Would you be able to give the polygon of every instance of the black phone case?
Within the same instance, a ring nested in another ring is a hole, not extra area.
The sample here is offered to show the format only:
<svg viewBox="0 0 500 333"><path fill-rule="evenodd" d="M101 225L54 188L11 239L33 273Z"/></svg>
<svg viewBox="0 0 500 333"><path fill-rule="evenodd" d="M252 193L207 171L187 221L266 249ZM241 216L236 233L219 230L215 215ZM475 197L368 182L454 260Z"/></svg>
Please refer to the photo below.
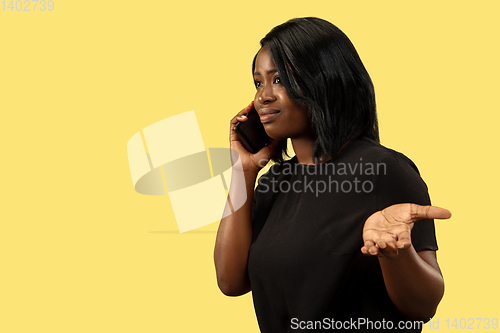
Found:
<svg viewBox="0 0 500 333"><path fill-rule="evenodd" d="M269 142L270 138L266 133L263 125L260 121L260 117L255 109L252 109L247 115L247 121L241 122L236 123L234 129L240 138L244 145L246 149L252 153L256 153L262 148Z"/></svg>

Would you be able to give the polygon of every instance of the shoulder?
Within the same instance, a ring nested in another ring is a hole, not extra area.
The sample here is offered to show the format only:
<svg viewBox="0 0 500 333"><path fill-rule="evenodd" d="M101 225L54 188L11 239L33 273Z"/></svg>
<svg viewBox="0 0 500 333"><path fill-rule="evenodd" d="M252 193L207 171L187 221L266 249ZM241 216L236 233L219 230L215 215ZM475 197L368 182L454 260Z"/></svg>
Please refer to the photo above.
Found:
<svg viewBox="0 0 500 333"><path fill-rule="evenodd" d="M260 176L258 180L258 184L261 184L262 181L271 179L272 178L278 180L284 176L291 174L291 171L295 169L297 164L295 155L293 158L280 163L275 163L264 173Z"/></svg>
<svg viewBox="0 0 500 333"><path fill-rule="evenodd" d="M344 150L339 155L345 154L341 159L355 162L374 163L383 174L381 175L388 175L394 178L405 177L420 179L420 174L418 168L412 160L403 154L399 152L384 146L378 142L368 138L360 138L348 144Z"/></svg>
<svg viewBox="0 0 500 333"><path fill-rule="evenodd" d="M414 162L402 153L386 147L370 139L364 138L354 141L348 152L349 155L359 156L366 163L373 163L376 167L376 174L373 179L377 201L379 205L385 207L393 204L409 202L420 204L429 204L430 201L427 186L421 177L418 169Z"/></svg>
<svg viewBox="0 0 500 333"><path fill-rule="evenodd" d="M337 157L336 162L339 164L352 165L354 170L357 163L363 169L358 167L359 172L362 172L364 177L373 184L373 195L377 205L377 209L384 208L392 204L409 202L421 204L428 204L429 199L427 186L421 177L418 169L414 163L407 157L403 154L392 149L388 148L373 140L366 138L360 138L349 143Z"/></svg>
<svg viewBox="0 0 500 333"><path fill-rule="evenodd" d="M407 157L403 154L392 149L388 148L377 142L371 139L363 137L355 140L349 143L341 153L340 155L344 154L348 156L357 155L361 156L374 161L384 161L390 163L401 164L410 166L416 170L416 165Z"/></svg>

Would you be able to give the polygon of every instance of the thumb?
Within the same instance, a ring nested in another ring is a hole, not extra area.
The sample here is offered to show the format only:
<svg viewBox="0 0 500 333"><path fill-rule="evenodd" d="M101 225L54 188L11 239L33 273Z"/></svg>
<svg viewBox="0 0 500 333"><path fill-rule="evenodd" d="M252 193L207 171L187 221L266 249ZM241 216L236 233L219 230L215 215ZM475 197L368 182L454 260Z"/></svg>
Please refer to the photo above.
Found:
<svg viewBox="0 0 500 333"><path fill-rule="evenodd" d="M423 219L449 219L452 215L450 211L446 209L434 206L423 206L415 204L410 204L410 211L411 217L413 221L417 221Z"/></svg>

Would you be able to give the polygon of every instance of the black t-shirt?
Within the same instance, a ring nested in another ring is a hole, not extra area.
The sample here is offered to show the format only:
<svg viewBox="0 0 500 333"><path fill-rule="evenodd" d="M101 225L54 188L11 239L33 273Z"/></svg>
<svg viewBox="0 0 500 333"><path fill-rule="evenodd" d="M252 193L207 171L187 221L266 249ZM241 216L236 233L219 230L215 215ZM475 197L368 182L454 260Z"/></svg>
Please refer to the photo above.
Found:
<svg viewBox="0 0 500 333"><path fill-rule="evenodd" d="M252 216L253 238L249 253L248 267L255 309L261 331L265 333L327 331L334 328L338 331L371 331L382 332L392 324L393 332L405 318L395 309L387 293L377 257L365 257L360 250L363 245L362 230L365 220L373 213L394 204L405 203L430 204L427 188L413 162L403 155L387 148L370 139L362 138L351 142L335 157L323 164L303 165L298 163L296 157L282 163L273 165L268 172L261 177L255 190ZM416 251L437 249L433 219L415 222L411 233L413 245Z"/></svg>

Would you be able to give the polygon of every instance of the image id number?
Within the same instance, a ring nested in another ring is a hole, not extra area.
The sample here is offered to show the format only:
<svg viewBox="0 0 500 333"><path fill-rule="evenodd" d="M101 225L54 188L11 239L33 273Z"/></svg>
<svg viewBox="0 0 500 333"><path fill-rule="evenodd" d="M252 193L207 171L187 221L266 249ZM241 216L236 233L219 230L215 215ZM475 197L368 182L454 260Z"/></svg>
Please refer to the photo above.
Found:
<svg viewBox="0 0 500 333"><path fill-rule="evenodd" d="M47 0L11 0L7 5L5 0L1 2L4 12L9 9L12 11L16 10L17 11L37 11L35 10L44 11L54 11L54 1L50 0L46 1Z"/></svg>

